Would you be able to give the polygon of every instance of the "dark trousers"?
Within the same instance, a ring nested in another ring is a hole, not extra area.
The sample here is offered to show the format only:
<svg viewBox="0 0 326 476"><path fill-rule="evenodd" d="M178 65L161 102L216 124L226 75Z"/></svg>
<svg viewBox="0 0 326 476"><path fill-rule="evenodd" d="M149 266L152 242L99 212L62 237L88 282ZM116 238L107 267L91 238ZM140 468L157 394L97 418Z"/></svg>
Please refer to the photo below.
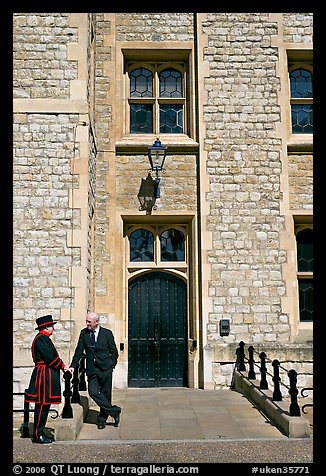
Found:
<svg viewBox="0 0 326 476"><path fill-rule="evenodd" d="M44 435L44 431L49 411L50 407L50 405L41 403L42 404L35 404L34 413L34 419L33 438L37 439L38 438L42 435Z"/></svg>
<svg viewBox="0 0 326 476"><path fill-rule="evenodd" d="M105 422L109 415L113 417L119 413L120 407L111 404L112 392L112 376L113 370L103 371L96 369L94 374L87 377L88 381L88 392L90 396L100 408L100 414L98 418L98 422Z"/></svg>

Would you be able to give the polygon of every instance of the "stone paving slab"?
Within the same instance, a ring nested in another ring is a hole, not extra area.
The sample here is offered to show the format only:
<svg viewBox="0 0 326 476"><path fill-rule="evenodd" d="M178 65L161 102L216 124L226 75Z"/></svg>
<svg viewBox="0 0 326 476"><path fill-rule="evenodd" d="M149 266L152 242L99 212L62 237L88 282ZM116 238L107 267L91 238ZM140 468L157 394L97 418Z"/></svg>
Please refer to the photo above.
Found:
<svg viewBox="0 0 326 476"><path fill-rule="evenodd" d="M121 422L118 428L113 427L113 419L109 418L105 429L98 431L97 426L98 407L89 398L89 409L76 440L140 441L222 439L271 438L286 439L284 435L274 426L240 393L230 390L206 390L183 388L158 388L142 389L130 388L113 391L113 403L122 407ZM16 414L14 425L14 437L20 437L19 426L23 416ZM48 432L52 431L55 420L48 418L47 426ZM312 409L306 409L310 412L305 416L312 425Z"/></svg>
<svg viewBox="0 0 326 476"><path fill-rule="evenodd" d="M178 440L216 438L246 438L250 437L279 438L287 438L274 426L244 397L240 393L229 390L206 390L183 388L160 388L142 389L131 388L124 390L114 390L113 395L113 403L122 407L121 422L118 428L113 427L113 421L109 418L105 430L98 430L96 424L98 412L98 407L90 400L90 409L77 440L115 439L122 440Z"/></svg>

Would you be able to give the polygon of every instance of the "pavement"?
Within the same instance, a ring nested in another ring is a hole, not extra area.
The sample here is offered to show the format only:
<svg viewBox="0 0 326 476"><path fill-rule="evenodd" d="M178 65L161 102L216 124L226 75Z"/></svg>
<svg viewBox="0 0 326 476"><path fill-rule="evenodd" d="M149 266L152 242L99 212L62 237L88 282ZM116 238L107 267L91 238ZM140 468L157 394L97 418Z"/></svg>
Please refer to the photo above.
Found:
<svg viewBox="0 0 326 476"><path fill-rule="evenodd" d="M13 447L13 462L30 463L166 463L313 463L313 432L309 438L289 438L283 434L242 395L234 390L207 390L183 388L114 389L112 403L122 407L120 426L115 428L113 420L109 416L105 430L97 429L98 408L90 398L88 414L75 441L57 441L51 444L43 445L33 444L30 438L21 438L17 423L14 430ZM304 416L309 420L311 430L313 426L312 410ZM54 421L49 417L47 429L50 433Z"/></svg>

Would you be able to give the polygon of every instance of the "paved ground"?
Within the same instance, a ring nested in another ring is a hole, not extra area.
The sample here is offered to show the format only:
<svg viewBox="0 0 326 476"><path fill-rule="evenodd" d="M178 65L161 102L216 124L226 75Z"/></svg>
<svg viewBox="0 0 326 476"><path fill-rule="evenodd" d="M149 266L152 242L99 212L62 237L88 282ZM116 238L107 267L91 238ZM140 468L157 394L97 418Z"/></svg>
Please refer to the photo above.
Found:
<svg viewBox="0 0 326 476"><path fill-rule="evenodd" d="M108 424L104 430L98 430L96 424L99 407L91 405L88 416L79 435L79 440L89 439L158 440L180 440L234 438L252 438L256 437L273 438L286 438L257 411L247 399L237 392L229 390L212 391L184 388L162 388L140 389L117 390L114 394L114 403L122 407L121 424L118 429L113 426L113 421Z"/></svg>
<svg viewBox="0 0 326 476"><path fill-rule="evenodd" d="M58 442L48 445L34 445L30 439L21 438L18 430L14 432L13 462L82 463L256 463L313 463L313 437L300 439L287 438L263 416L247 399L237 392L229 390L212 391L183 388L152 388L118 390L113 391L113 403L122 407L121 422L119 428L115 428L111 419L104 430L97 430L96 422L99 408L92 404L77 440L73 442Z"/></svg>

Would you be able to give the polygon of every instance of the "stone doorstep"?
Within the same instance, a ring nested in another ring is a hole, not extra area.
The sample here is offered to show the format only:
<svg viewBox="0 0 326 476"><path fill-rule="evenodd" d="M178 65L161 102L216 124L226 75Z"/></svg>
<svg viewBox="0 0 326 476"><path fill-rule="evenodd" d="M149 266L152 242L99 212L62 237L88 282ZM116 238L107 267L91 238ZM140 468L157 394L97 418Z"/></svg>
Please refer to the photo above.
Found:
<svg viewBox="0 0 326 476"><path fill-rule="evenodd" d="M53 424L55 441L74 441L78 436L89 408L89 400L86 392L80 392L81 402L80 404L76 403L71 404L73 412L73 418L63 418L60 415Z"/></svg>

